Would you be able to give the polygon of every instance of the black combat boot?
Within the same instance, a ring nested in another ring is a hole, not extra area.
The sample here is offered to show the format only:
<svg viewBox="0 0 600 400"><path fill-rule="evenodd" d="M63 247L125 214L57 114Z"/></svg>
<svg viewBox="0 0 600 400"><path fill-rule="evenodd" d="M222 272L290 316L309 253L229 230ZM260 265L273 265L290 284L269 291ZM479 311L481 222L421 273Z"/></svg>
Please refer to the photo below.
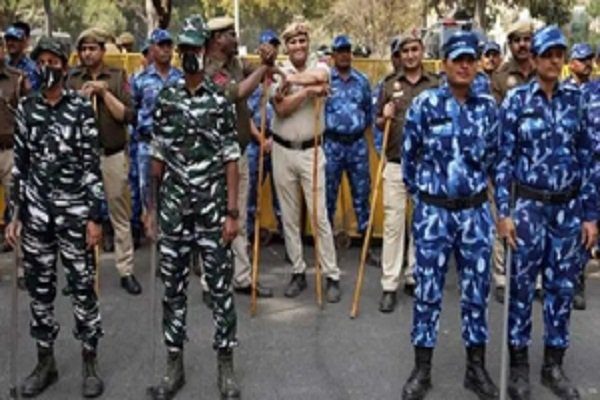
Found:
<svg viewBox="0 0 600 400"><path fill-rule="evenodd" d="M339 284L339 280L335 280L331 278L327 277L326 280L326 298L328 303L336 303L340 302L341 298L341 293Z"/></svg>
<svg viewBox="0 0 600 400"><path fill-rule="evenodd" d="M510 366L508 388L508 393L511 400L530 400L529 364L528 359L528 348L526 347L520 349L511 346L509 349L510 355Z"/></svg>
<svg viewBox="0 0 600 400"><path fill-rule="evenodd" d="M82 376L83 380L82 387L82 393L85 398L94 398L100 396L104 390L104 385L96 370L97 366L97 355L95 350L88 350L84 349L82 352L83 364Z"/></svg>
<svg viewBox="0 0 600 400"><path fill-rule="evenodd" d="M241 396L241 392L234 373L233 352L231 349L219 349L217 354L218 362L218 385L222 400L239 399Z"/></svg>
<svg viewBox="0 0 600 400"><path fill-rule="evenodd" d="M33 371L24 381L21 387L21 395L27 398L34 397L40 394L49 386L58 380L58 375L52 347L48 348L38 346L38 362Z"/></svg>
<svg viewBox="0 0 600 400"><path fill-rule="evenodd" d="M402 394L402 400L420 400L424 399L426 394L432 387L431 380L431 363L433 352L433 348L415 347L415 366L412 371L409 378L403 387Z"/></svg>
<svg viewBox="0 0 600 400"><path fill-rule="evenodd" d="M183 363L183 351L176 351L174 352L169 352L167 358L166 372L161 381L157 386L151 387L149 391L153 400L168 400L172 399L185 383L185 379Z"/></svg>
<svg viewBox="0 0 600 400"><path fill-rule="evenodd" d="M284 293L285 297L292 298L297 297L301 292L307 288L306 274L302 273L294 273Z"/></svg>
<svg viewBox="0 0 600 400"><path fill-rule="evenodd" d="M472 391L482 400L491 400L498 399L499 395L499 391L498 388L491 379L485 367L485 345L468 347L467 348L467 363L464 384L465 388Z"/></svg>
<svg viewBox="0 0 600 400"><path fill-rule="evenodd" d="M549 388L557 397L563 400L576 400L580 399L579 392L566 376L562 368L562 365L565 349L546 346L544 350L544 361L541 372L541 384Z"/></svg>
<svg viewBox="0 0 600 400"><path fill-rule="evenodd" d="M575 287L575 292L573 300L573 308L576 310L586 310L585 285L585 273L583 270L577 280Z"/></svg>

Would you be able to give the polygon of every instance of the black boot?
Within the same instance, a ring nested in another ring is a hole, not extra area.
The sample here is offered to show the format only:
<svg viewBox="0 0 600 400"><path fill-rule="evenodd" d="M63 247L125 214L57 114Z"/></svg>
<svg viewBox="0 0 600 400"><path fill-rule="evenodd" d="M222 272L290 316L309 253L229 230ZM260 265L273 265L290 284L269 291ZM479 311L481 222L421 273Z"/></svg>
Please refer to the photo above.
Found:
<svg viewBox="0 0 600 400"><path fill-rule="evenodd" d="M565 349L550 347L545 347L544 352L544 361L541 373L541 384L549 388L557 397L563 400L576 400L580 399L579 392L566 376L562 368L562 365Z"/></svg>
<svg viewBox="0 0 600 400"><path fill-rule="evenodd" d="M467 363L464 384L465 388L472 391L482 400L487 400L498 399L499 395L499 391L498 388L491 379L485 367L485 345L477 346L467 347Z"/></svg>
<svg viewBox="0 0 600 400"><path fill-rule="evenodd" d="M409 378L403 387L402 394L402 400L420 400L424 399L426 394L432 387L431 380L431 364L433 348L415 347L415 366L412 371Z"/></svg>
<svg viewBox="0 0 600 400"><path fill-rule="evenodd" d="M396 306L397 302L397 296L396 291L384 291L380 300L379 305L379 311L383 313L389 313L393 312Z"/></svg>
<svg viewBox="0 0 600 400"><path fill-rule="evenodd" d="M218 360L218 385L222 400L239 399L241 396L241 392L234 373L233 356L233 351L230 349L220 349L217 356Z"/></svg>
<svg viewBox="0 0 600 400"><path fill-rule="evenodd" d="M178 351L174 352L168 352L166 371L161 381L157 386L154 386L149 389L150 394L153 400L168 400L172 399L185 383L185 379L183 363L183 351Z"/></svg>
<svg viewBox="0 0 600 400"><path fill-rule="evenodd" d="M306 289L307 285L306 276L304 273L294 273L284 293L284 297L292 298L297 297L302 291Z"/></svg>
<svg viewBox="0 0 600 400"><path fill-rule="evenodd" d="M510 366L508 388L508 393L511 400L530 400L529 366L528 357L528 349L527 347L520 349L513 347L509 347L510 357Z"/></svg>
<svg viewBox="0 0 600 400"><path fill-rule="evenodd" d="M339 280L335 280L328 277L326 280L326 298L328 303L338 303L341 299L341 293L339 285Z"/></svg>
<svg viewBox="0 0 600 400"><path fill-rule="evenodd" d="M40 394L49 386L58 380L58 375L52 347L46 348L38 346L38 362L33 371L25 380L21 386L21 395L27 398L36 396Z"/></svg>
<svg viewBox="0 0 600 400"><path fill-rule="evenodd" d="M83 376L82 393L85 398L94 398L99 396L103 393L104 387L103 382L98 375L96 370L97 364L97 359L96 352L84 349L82 353L83 365L82 378Z"/></svg>
<svg viewBox="0 0 600 400"><path fill-rule="evenodd" d="M575 294L573 300L573 308L576 310L586 310L585 287L585 274L582 270L582 272L578 279L576 283L575 290Z"/></svg>

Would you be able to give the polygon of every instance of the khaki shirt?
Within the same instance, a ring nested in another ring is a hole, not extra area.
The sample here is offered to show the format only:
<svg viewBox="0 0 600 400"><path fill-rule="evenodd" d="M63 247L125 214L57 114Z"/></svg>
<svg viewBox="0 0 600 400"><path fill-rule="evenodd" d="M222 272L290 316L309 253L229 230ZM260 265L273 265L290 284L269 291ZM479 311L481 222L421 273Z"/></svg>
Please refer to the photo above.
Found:
<svg viewBox="0 0 600 400"><path fill-rule="evenodd" d="M23 74L18 70L4 65L4 62L0 60L0 147L12 147L13 141L13 136L15 128L15 121L14 114L21 96L25 94L25 80Z"/></svg>
<svg viewBox="0 0 600 400"><path fill-rule="evenodd" d="M101 71L96 80L104 81L108 82L108 90L125 106L125 116L124 121L120 121L113 117L113 116L101 97L97 95L97 109L95 110L98 122L100 143L105 153L113 153L124 149L127 143L127 123L133 122L133 112L129 84L125 70L103 66ZM76 90L80 90L85 83L94 79L86 68L77 68L71 72L67 82L67 87Z"/></svg>
<svg viewBox="0 0 600 400"><path fill-rule="evenodd" d="M234 57L227 61L220 61L207 56L205 59L205 73L222 91L228 100L235 105L236 117L236 126L238 141L240 146L243 151L250 140L251 134L250 121L251 115L247 103L248 96L243 98L239 96L239 83L253 72L253 68L249 64L242 62L239 58Z"/></svg>
<svg viewBox="0 0 600 400"><path fill-rule="evenodd" d="M294 142L301 142L309 140L314 137L314 125L315 115L314 110L316 98L307 98L301 104L290 116L282 117L275 113L272 124L272 129L274 133L286 140ZM310 57L307 61L307 66L306 70L317 69L327 70L329 80L330 78L330 67L325 63L321 62L315 57ZM325 107L326 99L322 97L321 102L318 131L321 135L325 129ZM292 75L299 72L288 59L280 68L286 75ZM290 85L290 94L300 91L303 86ZM273 98L278 88L277 84L272 86L271 96Z"/></svg>
<svg viewBox="0 0 600 400"><path fill-rule="evenodd" d="M498 104L501 104L508 91L513 88L528 82L535 76L535 70L532 69L531 73L526 77L522 74L516 61L512 58L500 67L492 75L491 81L492 89L492 93Z"/></svg>
<svg viewBox="0 0 600 400"><path fill-rule="evenodd" d="M395 116L391 126L386 151L386 156L388 160L397 160L401 155L402 140L406 113L411 104L412 100L418 95L425 90L439 85L439 80L438 76L424 71L420 79L414 84L408 81L403 71L393 73L384 78L383 89L378 100L377 115L380 118L383 114L383 109L386 104L394 99L395 103Z"/></svg>

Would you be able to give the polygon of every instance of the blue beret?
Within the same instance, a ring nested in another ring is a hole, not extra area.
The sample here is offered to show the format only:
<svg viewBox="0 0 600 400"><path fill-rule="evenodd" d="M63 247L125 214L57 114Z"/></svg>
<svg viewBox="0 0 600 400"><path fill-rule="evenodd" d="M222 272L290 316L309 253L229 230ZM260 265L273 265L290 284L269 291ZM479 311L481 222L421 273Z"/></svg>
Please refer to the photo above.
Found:
<svg viewBox="0 0 600 400"><path fill-rule="evenodd" d="M501 53L501 48L499 44L493 41L489 41L485 43L483 47L482 54L485 54L490 51L495 51L499 53Z"/></svg>
<svg viewBox="0 0 600 400"><path fill-rule="evenodd" d="M444 58L454 60L463 54L471 55L476 58L478 53L477 51L478 47L478 39L476 35L469 31L457 31L448 38L443 47Z"/></svg>
<svg viewBox="0 0 600 400"><path fill-rule="evenodd" d="M169 42L173 43L173 39L169 31L162 29L156 28L158 29L153 30L151 34L150 39L151 44L158 44L164 42Z"/></svg>
<svg viewBox="0 0 600 400"><path fill-rule="evenodd" d="M566 50L567 46L567 42L566 38L560 29L555 25L551 25L542 28L535 32L532 43L531 50L533 54L538 56L541 55L549 49L555 47L561 47Z"/></svg>
<svg viewBox="0 0 600 400"><path fill-rule="evenodd" d="M589 44L585 43L577 43L572 46L570 54L570 59L580 59L578 60L590 58L594 57L594 52L592 48Z"/></svg>
<svg viewBox="0 0 600 400"><path fill-rule="evenodd" d="M277 35L273 30L269 29L262 31L259 37L259 44L269 43L271 44L278 45L281 43L280 40Z"/></svg>
<svg viewBox="0 0 600 400"><path fill-rule="evenodd" d="M348 36L344 35L339 35L334 38L334 39L331 47L333 51L336 51L345 48L350 49L352 48L352 44Z"/></svg>

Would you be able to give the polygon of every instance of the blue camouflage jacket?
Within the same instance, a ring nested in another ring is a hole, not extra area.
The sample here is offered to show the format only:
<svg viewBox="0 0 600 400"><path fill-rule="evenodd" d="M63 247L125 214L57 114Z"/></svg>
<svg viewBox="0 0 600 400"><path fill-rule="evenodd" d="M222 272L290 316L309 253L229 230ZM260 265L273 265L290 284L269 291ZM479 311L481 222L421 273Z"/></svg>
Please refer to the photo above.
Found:
<svg viewBox="0 0 600 400"><path fill-rule="evenodd" d="M513 180L537 189L553 192L564 191L579 186L579 196L582 202L584 220L596 220L598 216L596 194L591 177L593 167L591 131L587 129L586 110L583 105L580 90L567 83L557 83L552 97L549 101L536 79L510 91L502 104L500 112L501 130L499 148L499 160L496 173L496 198L500 217L509 217L509 204L510 190Z"/></svg>
<svg viewBox="0 0 600 400"><path fill-rule="evenodd" d="M496 155L498 132L498 120L496 104L491 95L473 92L473 86L465 103L461 104L454 98L447 83L443 82L440 87L426 90L414 99L408 111L404 129L402 161L405 184L412 195L424 192L432 195L454 198L472 196L486 189L488 176L492 171Z"/></svg>
<svg viewBox="0 0 600 400"><path fill-rule="evenodd" d="M325 111L326 115L326 132L343 135L355 135L363 133L372 121L372 101L370 85L368 80L365 75L352 68L349 76L347 80L343 79L335 67L331 69L330 95L327 99Z"/></svg>
<svg viewBox="0 0 600 400"><path fill-rule="evenodd" d="M24 73L28 80L31 86L31 91L38 91L41 86L41 81L38 72L36 63L30 58L26 56L23 56L15 63L7 59L7 65L20 70Z"/></svg>
<svg viewBox="0 0 600 400"><path fill-rule="evenodd" d="M252 120L258 130L260 130L261 120L261 111L260 113L261 98L263 91L262 85L259 85L250 96L247 101L249 111L250 111ZM272 104L270 101L266 101L266 133L270 132L271 128L271 124L273 119L274 113L274 109Z"/></svg>

